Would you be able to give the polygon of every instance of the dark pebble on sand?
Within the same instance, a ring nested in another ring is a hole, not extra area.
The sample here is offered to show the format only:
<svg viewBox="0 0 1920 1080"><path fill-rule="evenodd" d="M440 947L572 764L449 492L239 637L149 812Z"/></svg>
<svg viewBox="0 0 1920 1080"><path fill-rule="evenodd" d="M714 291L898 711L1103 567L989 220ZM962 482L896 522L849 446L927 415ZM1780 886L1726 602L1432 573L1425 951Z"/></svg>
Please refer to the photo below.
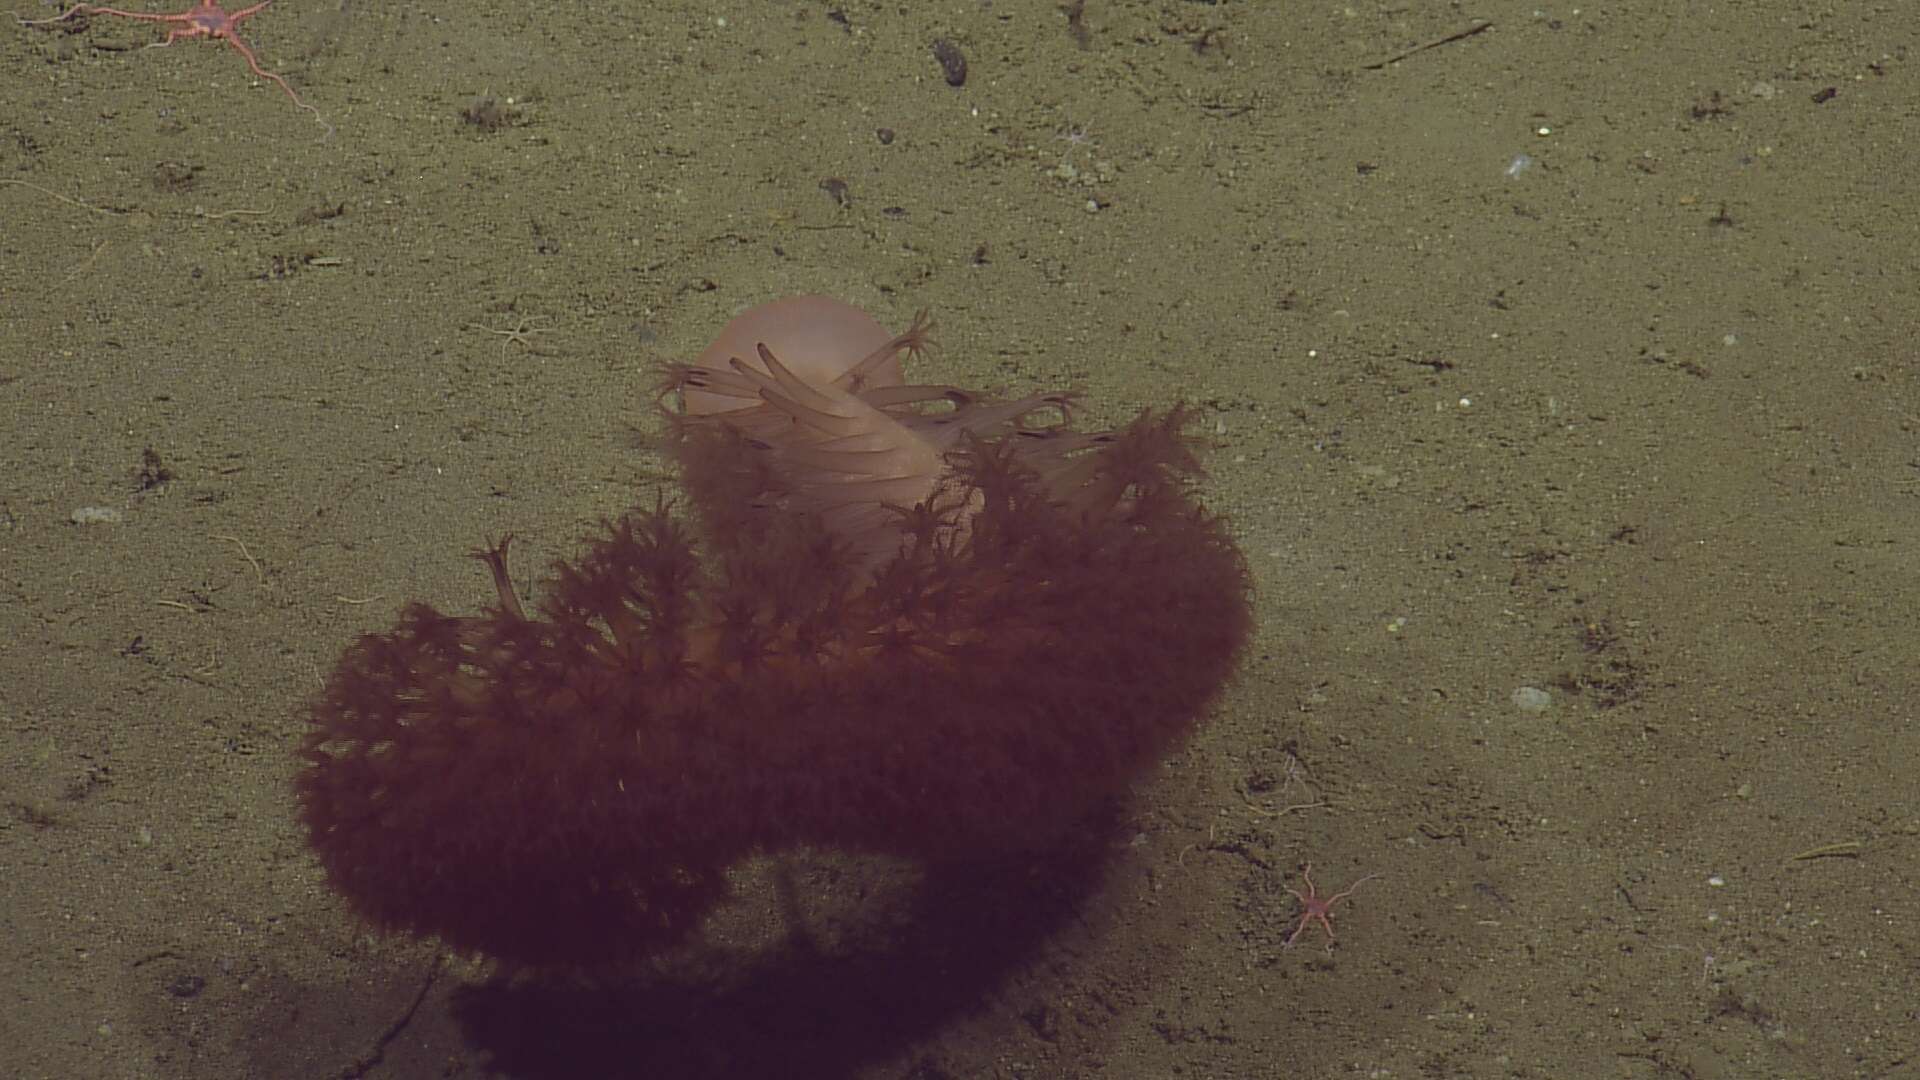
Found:
<svg viewBox="0 0 1920 1080"><path fill-rule="evenodd" d="M932 52L941 65L945 80L950 86L957 87L963 86L967 77L967 61L961 49L953 42L944 38L933 40Z"/></svg>

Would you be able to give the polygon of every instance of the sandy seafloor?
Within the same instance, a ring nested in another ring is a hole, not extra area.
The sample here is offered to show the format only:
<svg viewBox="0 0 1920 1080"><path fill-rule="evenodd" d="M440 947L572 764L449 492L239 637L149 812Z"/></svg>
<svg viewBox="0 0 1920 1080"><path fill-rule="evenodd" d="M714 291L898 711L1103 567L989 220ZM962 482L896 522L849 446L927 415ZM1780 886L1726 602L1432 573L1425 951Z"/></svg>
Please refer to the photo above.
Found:
<svg viewBox="0 0 1920 1080"><path fill-rule="evenodd" d="M84 33L0 26L0 1002L0 1073L10 1077L1694 1077L1893 1077L1920 1069L1920 677L1913 618L1920 601L1920 8L1846 3L1336 4L1087 0L1079 39L1054 3L388 4L279 0L244 28L334 133L207 42L146 51L153 28L101 17ZM744 306L798 291L837 294L898 327L929 306L945 346L921 377L1018 393L1078 386L1101 421L1182 399L1201 405L1214 446L1203 498L1227 514L1258 578L1258 641L1214 717L1125 808L1091 872L1048 868L988 887L825 854L754 868L700 946L619 983L499 982L485 966L358 926L308 855L289 790L305 704L342 648L414 598L476 611L492 590L466 550L507 530L529 575L666 480L644 451L655 365L693 354ZM1305 863L1323 887L1380 874L1335 908L1338 946L1283 949ZM946 85L928 44L947 37L971 62L964 87ZM484 95L507 111L491 131L461 118ZM1384 62L1488 20L1485 31Z"/></svg>

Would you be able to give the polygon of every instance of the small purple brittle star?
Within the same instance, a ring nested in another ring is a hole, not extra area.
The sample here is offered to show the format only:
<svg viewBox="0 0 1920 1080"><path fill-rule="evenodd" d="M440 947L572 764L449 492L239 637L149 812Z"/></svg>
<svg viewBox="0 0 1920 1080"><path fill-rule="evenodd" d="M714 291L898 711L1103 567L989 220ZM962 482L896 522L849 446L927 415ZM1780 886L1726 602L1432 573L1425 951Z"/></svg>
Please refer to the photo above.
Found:
<svg viewBox="0 0 1920 1080"><path fill-rule="evenodd" d="M177 40L203 37L213 41L224 40L243 57L253 74L278 85L298 107L309 112L332 134L333 128L315 107L302 100L283 76L263 69L252 50L238 34L238 24L268 6L274 0L262 0L247 7L229 12L213 0L198 0L189 10L172 13L136 12L85 3L75 4L57 16L35 20L19 19L23 26L46 26L64 22L77 14L88 16L106 15L171 25L164 40L150 44L149 48L169 46Z"/></svg>
<svg viewBox="0 0 1920 1080"><path fill-rule="evenodd" d="M1291 948L1312 922L1317 921L1326 932L1328 940L1326 951L1331 953L1335 939L1330 912L1333 904L1352 895L1359 885L1382 875L1370 874L1351 883L1345 890L1324 898L1320 897L1310 875L1311 863L1303 865L1302 875L1307 891L1303 894L1290 888L1285 889L1302 903L1303 910L1299 923L1283 944L1283 948Z"/></svg>

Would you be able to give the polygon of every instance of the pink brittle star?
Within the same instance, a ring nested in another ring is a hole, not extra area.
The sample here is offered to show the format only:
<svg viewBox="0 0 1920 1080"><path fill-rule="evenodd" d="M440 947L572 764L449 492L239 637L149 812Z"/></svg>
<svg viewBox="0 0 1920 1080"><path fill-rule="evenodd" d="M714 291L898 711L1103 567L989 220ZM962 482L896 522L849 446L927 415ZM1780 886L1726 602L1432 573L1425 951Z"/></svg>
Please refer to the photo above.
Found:
<svg viewBox="0 0 1920 1080"><path fill-rule="evenodd" d="M1351 883L1345 890L1324 898L1318 896L1317 889L1310 877L1311 863L1303 865L1302 876L1308 890L1304 895L1290 888L1285 889L1303 904L1303 911L1299 923L1283 944L1283 948L1291 948L1313 921L1318 921L1326 932L1328 939L1326 950L1331 953L1335 939L1330 912L1333 904L1352 895L1359 885L1382 875L1370 874Z"/></svg>
<svg viewBox="0 0 1920 1080"><path fill-rule="evenodd" d="M224 40L241 55L255 75L278 85L298 107L310 112L331 134L333 129L315 107L303 101L282 76L262 68L252 50L238 34L237 24L268 6L273 0L265 0L229 13L213 0L199 0L191 9L173 13L136 12L83 3L74 5L57 16L38 20L19 20L23 25L38 26L64 22L77 14L118 16L135 20L171 24L164 40L146 47L166 47L178 40L204 37L210 40Z"/></svg>

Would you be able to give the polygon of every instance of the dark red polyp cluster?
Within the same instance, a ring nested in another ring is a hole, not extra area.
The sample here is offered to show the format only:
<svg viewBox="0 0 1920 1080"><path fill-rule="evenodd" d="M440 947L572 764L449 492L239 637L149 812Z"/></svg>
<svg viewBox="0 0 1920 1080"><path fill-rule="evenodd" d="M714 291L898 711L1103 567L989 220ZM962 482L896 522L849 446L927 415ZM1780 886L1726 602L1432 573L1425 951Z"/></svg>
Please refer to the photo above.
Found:
<svg viewBox="0 0 1920 1080"><path fill-rule="evenodd" d="M390 631L365 636L346 651L311 710L297 786L304 822L331 884L376 926L439 936L454 947L528 965L600 965L643 957L684 939L725 895L725 871L746 856L804 845L944 862L997 856L1054 843L1168 754L1202 719L1233 671L1251 630L1248 572L1221 521L1193 501L1189 413L1174 408L1106 434L1032 425L1006 409L943 455L945 475L918 505L885 507L885 553L833 533L819 514L785 512L782 487L793 482L776 445L723 420L676 416L673 445L682 467L684 512L656 496L601 529L578 558L556 564L536 603L523 605L505 572L504 544L487 552L500 600L477 616L452 616L416 602Z"/></svg>

